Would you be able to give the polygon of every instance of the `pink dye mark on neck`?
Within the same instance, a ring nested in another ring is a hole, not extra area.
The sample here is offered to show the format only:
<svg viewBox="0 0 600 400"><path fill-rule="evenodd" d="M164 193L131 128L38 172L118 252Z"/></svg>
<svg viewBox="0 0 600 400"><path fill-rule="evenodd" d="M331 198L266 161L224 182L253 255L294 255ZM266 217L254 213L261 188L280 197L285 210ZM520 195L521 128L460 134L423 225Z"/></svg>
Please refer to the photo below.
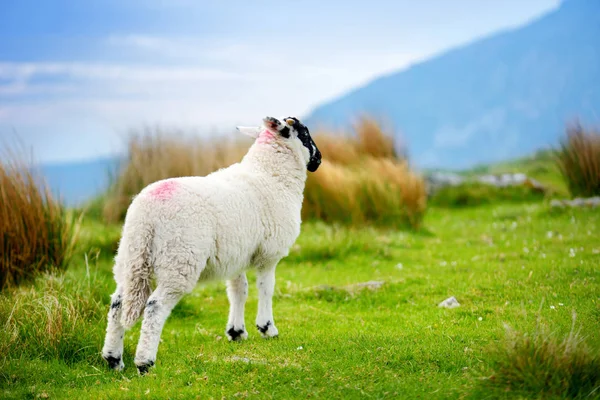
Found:
<svg viewBox="0 0 600 400"><path fill-rule="evenodd" d="M178 186L178 183L172 180L167 180L160 183L153 188L150 192L150 196L156 199L165 200L170 199Z"/></svg>
<svg viewBox="0 0 600 400"><path fill-rule="evenodd" d="M264 130L259 136L257 139L257 143L262 144L270 143L271 141L275 139L274 133L268 130Z"/></svg>

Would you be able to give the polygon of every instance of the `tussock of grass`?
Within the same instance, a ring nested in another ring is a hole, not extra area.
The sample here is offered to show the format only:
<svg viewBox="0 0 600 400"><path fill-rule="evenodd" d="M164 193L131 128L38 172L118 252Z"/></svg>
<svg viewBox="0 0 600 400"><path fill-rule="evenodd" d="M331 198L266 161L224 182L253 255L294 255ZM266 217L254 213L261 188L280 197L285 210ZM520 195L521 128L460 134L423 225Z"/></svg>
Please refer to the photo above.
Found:
<svg viewBox="0 0 600 400"><path fill-rule="evenodd" d="M600 195L600 133L594 130L587 130L577 123L567 128L566 137L561 141L560 148L556 153L556 162L572 196L590 197Z"/></svg>
<svg viewBox="0 0 600 400"><path fill-rule="evenodd" d="M354 126L354 135L336 136L322 133L315 136L315 140L323 155L323 165L313 174L309 175L305 192L305 199L302 212L305 219L318 219L329 223L338 222L354 226L369 224L401 228L406 227L419 228L426 209L426 188L423 179L410 168L407 161L398 157L392 134L386 134L378 123L373 120L365 118Z"/></svg>
<svg viewBox="0 0 600 400"><path fill-rule="evenodd" d="M364 117L354 124L354 130L356 134L356 146L361 154L370 156L374 158L393 159L398 159L399 157L396 150L394 140L392 134L386 134L380 122L370 118Z"/></svg>
<svg viewBox="0 0 600 400"><path fill-rule="evenodd" d="M364 119L355 125L354 135L337 136L330 134L317 134L314 139L323 154L323 164L315 174L309 174L303 207L303 217L358 226L370 224L398 227L419 227L426 209L426 191L423 179L411 170L406 160L399 158L391 135L385 133L376 121L369 119ZM241 139L228 141L185 136L177 132L167 132L155 129L148 129L131 135L129 139L129 153L127 161L115 179L106 197L104 216L108 223L122 220L133 196L148 184L164 178L193 175L201 176L240 161L250 145Z"/></svg>
<svg viewBox="0 0 600 400"><path fill-rule="evenodd" d="M600 394L600 352L587 346L582 336L572 329L568 336L562 338L542 330L531 335L509 330L509 335L503 347L494 354L491 365L493 373L488 379L484 379L482 385L485 390L491 390L503 393L527 394L542 398L554 396L562 398L597 398Z"/></svg>
<svg viewBox="0 0 600 400"><path fill-rule="evenodd" d="M65 209L53 199L45 183L34 175L30 166L14 153L5 154L6 161L0 163L0 290L20 283L42 272L52 269L65 269L72 252L76 234L76 226L72 218L68 218Z"/></svg>
<svg viewBox="0 0 600 400"><path fill-rule="evenodd" d="M355 226L359 226L371 223L381 226L390 226L400 228L410 227L419 228L426 208L425 188L422 179L411 172L405 163L391 160L366 158L361 165L346 166L324 161L320 169L308 178L305 194L305 200L302 211L304 219L317 219L330 223L338 222Z"/></svg>
<svg viewBox="0 0 600 400"><path fill-rule="evenodd" d="M60 360L69 364L80 361L98 361L98 355L102 344L104 327L97 323L105 318L106 308L102 301L107 289L102 282L97 282L95 277L88 276L84 279L75 279L65 276L58 277L51 275L46 275L37 280L34 286L13 289L0 298L0 361L5 356L49 360Z"/></svg>

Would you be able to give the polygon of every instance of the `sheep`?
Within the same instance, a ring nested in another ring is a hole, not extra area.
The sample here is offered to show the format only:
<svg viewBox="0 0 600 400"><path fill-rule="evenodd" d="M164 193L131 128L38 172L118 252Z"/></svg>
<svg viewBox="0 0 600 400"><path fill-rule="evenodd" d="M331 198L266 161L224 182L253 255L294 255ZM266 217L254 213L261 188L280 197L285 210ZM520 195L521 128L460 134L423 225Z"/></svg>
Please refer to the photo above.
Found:
<svg viewBox="0 0 600 400"><path fill-rule="evenodd" d="M141 376L155 364L162 329L172 310L182 297L192 291L198 282L226 280L226 291L230 306L225 334L230 341L247 339L244 310L249 288L245 272L250 268L256 269L259 298L256 327L264 338L278 337L272 310L276 265L286 256L300 233L302 203L307 171L316 172L321 162L321 154L307 128L295 117L281 118L265 117L260 127L236 127L239 131L256 139L241 161L203 177L183 177L160 180L145 187L132 201L127 211L113 269L116 288L111 300L102 355L111 369L123 370L123 334L144 314L134 362Z"/></svg>

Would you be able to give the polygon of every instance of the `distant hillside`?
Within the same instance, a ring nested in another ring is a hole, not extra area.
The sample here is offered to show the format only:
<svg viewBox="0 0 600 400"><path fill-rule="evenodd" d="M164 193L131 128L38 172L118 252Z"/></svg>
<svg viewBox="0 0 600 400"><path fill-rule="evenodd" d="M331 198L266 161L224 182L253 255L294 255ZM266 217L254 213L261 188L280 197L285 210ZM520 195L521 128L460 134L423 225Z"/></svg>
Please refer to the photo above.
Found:
<svg viewBox="0 0 600 400"><path fill-rule="evenodd" d="M481 163L488 163L531 153L540 148L555 144L566 123L576 117L595 123L600 122L600 0L565 0L558 9L521 28L490 37L451 51L402 71L382 77L331 102L317 107L305 120L309 126L339 128L345 126L363 112L389 120L401 134L414 162L422 167L465 168Z"/></svg>

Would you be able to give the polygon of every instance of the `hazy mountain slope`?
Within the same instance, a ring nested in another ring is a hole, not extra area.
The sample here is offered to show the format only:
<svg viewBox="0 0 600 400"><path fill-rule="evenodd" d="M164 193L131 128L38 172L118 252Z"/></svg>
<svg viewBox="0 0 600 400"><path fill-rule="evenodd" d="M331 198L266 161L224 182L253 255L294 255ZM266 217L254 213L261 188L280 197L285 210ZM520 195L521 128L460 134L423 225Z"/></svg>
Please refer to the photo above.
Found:
<svg viewBox="0 0 600 400"><path fill-rule="evenodd" d="M587 121L600 122L600 0L567 0L556 10L521 28L493 36L451 51L402 71L382 77L331 102L318 107L305 120L314 127L323 126L339 127L345 125L358 115L366 112L390 120L408 143L411 156L417 164L430 167L466 167L481 162L490 162L529 153L536 149L554 143L568 120L577 116Z"/></svg>

